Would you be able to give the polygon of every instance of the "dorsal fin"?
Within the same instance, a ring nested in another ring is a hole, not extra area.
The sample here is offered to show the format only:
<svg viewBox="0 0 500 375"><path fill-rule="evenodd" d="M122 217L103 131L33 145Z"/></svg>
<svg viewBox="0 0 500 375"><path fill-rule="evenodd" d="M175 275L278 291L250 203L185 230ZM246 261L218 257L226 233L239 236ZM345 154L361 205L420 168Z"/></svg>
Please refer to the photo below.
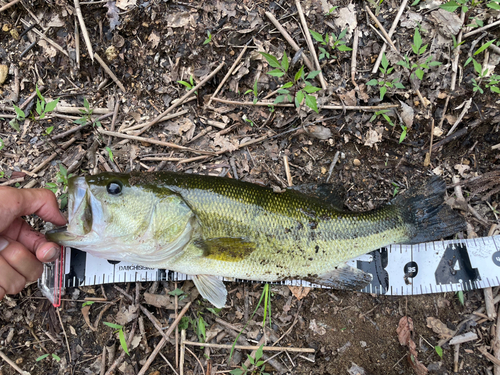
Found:
<svg viewBox="0 0 500 375"><path fill-rule="evenodd" d="M334 209L342 210L344 209L345 193L345 188L340 184L320 183L322 184L309 183L287 188L293 191L297 191L303 194L320 199L331 205Z"/></svg>

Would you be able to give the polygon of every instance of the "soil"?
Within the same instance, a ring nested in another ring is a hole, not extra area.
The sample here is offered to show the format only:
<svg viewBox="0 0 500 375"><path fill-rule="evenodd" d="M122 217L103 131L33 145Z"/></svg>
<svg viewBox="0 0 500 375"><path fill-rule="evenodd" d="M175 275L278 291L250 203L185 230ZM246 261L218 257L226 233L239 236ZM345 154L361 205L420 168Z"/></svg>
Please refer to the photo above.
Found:
<svg viewBox="0 0 500 375"><path fill-rule="evenodd" d="M289 2L209 0L203 2L139 0L80 3L80 7L92 49L117 77L115 82L87 49L81 25L75 35L76 2L31 0L17 3L0 13L0 62L8 73L0 89L0 148L0 184L20 187L52 187L64 202L64 174L85 175L106 171L163 170L228 176L284 190L288 185L285 163L289 166L293 185L326 181L343 184L346 191L345 205L352 210L370 210L390 201L399 192L437 173L447 180L449 197L456 197L451 178L457 175L469 207L462 211L471 227L462 237L493 235L498 219L500 167L499 95L485 86L487 79L480 80L472 62L465 65L470 55L483 64L486 52L473 55L484 42L500 37L497 27L466 38L461 47L456 88L452 85L454 49L449 28L456 27L459 9L450 21L442 21L442 13L428 4L406 7L393 40L400 53L416 61L412 48L417 20L426 49L423 60L430 56L442 64L424 70L424 79L410 78L410 71L395 63L402 59L388 47L386 54L392 70L387 79L401 82L405 88L390 88L381 101L378 87L365 84L383 75L370 73L383 44L361 3L310 1L302 3L310 30L339 35L344 28L338 20L356 21L360 34L355 73L356 87L351 79L352 51L331 50L320 62L327 88L316 94L319 114L307 107L252 106L254 81L258 81L258 101L294 77L302 63L300 58L283 78L265 74L273 69L258 51L265 51L282 61L285 49L291 60L295 53L264 13L273 14L310 58L310 53L302 33L296 6ZM394 297L333 290L312 290L299 301L286 286L272 286L270 344L284 334L278 346L315 349L315 353L281 353L275 358L291 374L414 374L408 347L400 344L396 330L402 317L411 317L414 327L412 336L420 362L433 374L454 374L454 348L444 343L442 359L435 349L441 337L426 325L428 316L436 318L458 334L473 330L479 339L460 345L458 361L459 374L490 374L494 366L477 349L482 346L493 347L494 320L485 319L458 326L485 303L482 291L466 292L463 306L455 293ZM107 344L121 352L117 331L101 323L119 321L131 302L112 285L67 289L61 309L55 310L33 283L18 295L0 301L0 345L3 353L30 374L93 374L101 372L102 354ZM183 361L186 375L231 370L244 363L247 352L238 350L231 361L227 350L190 347ZM264 285L230 283L228 307L217 313L222 320L242 328L257 305ZM142 141L100 134L102 129L131 134L126 128L153 120L187 92L186 85L197 85L223 62L225 66L176 109L187 112L169 120L161 120L140 134ZM132 343L130 353L119 366L118 373L137 374L161 338L149 320L143 315L145 337ZM194 323L203 317L207 335L227 335L216 342L232 344L234 339L216 320L209 303L197 297L186 314ZM400 4L389 0L371 8L386 31L390 29ZM261 339L264 310L261 305L243 335L253 346ZM466 26L479 16L485 25L496 20L494 11L480 3L466 12ZM214 97L248 104L235 105L210 99L246 44L248 48L236 70ZM37 112L36 85L47 103L60 97L58 108L42 118ZM173 282L140 285L140 301L145 292L164 294L175 289ZM174 321L174 311L145 305L165 328ZM159 355L147 370L146 374L172 374L172 370ZM373 118L374 110L351 109L347 106L389 105L396 106ZM175 366L175 347L173 338L160 352ZM447 135L470 98L470 106L451 136ZM186 327L189 341L200 341L192 322ZM0 362L0 374L8 375L17 373L7 362ZM499 58L491 48L486 50L492 70ZM123 328L127 336L137 320L136 312ZM61 52L33 31L42 32L61 48ZM84 298L105 299L82 309ZM12 105L22 106L28 118L19 118ZM28 221L37 229L43 229L43 223L31 216ZM89 109L74 113L60 108L84 107L87 102ZM354 35L351 29L343 40L352 48ZM136 285L119 285L134 297ZM439 143L425 162L431 143ZM484 92L474 91L474 82L479 82ZM323 109L324 105L337 105L345 109ZM96 331L83 319L87 315L91 325L98 321ZM188 281L181 287L186 291L191 287ZM95 119L109 112L97 125ZM74 123L83 117L84 127ZM321 86L315 78L309 83Z"/></svg>

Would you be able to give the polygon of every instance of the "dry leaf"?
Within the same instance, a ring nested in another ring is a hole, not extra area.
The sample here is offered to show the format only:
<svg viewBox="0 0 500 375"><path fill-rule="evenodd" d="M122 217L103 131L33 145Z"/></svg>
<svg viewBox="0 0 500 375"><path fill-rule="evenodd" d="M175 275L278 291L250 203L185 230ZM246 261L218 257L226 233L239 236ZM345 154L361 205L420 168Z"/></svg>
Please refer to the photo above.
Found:
<svg viewBox="0 0 500 375"><path fill-rule="evenodd" d="M108 8L106 15L108 17L110 24L110 30L114 30L115 28L121 24L120 19L118 12L119 12L114 1L108 1L105 6L106 7Z"/></svg>
<svg viewBox="0 0 500 375"><path fill-rule="evenodd" d="M227 137L222 136L218 133L216 133L213 138L213 144L214 146L218 146L221 148L220 151L225 152L229 151L229 152L237 150L239 145L237 140L231 140Z"/></svg>
<svg viewBox="0 0 500 375"><path fill-rule="evenodd" d="M408 346L409 352L407 357L410 364L415 371L417 375L426 375L428 372L427 368L420 362L418 361L417 356L416 345L411 337L413 330L413 320L409 317L405 316L400 319L397 330L398 338L401 345Z"/></svg>
<svg viewBox="0 0 500 375"><path fill-rule="evenodd" d="M158 32L154 30L153 30L149 36L148 40L151 42L151 47L154 49L158 47L160 40L160 36Z"/></svg>
<svg viewBox="0 0 500 375"><path fill-rule="evenodd" d="M57 54L57 52L55 48L50 45L44 40L39 40L38 43L39 46L43 48L43 52L51 58L56 56Z"/></svg>
<svg viewBox="0 0 500 375"><path fill-rule="evenodd" d="M454 331L450 329L441 321L437 318L431 317L427 317L427 326L440 336L441 339L447 339L453 336L454 335Z"/></svg>
<svg viewBox="0 0 500 375"><path fill-rule="evenodd" d="M83 307L82 307L81 311L84 319L89 328L93 331L97 331L96 330L91 324L89 316L89 310L90 312L91 305L87 305Z"/></svg>
<svg viewBox="0 0 500 375"><path fill-rule="evenodd" d="M348 25L348 35L346 40L350 40L352 34L354 30L357 26L357 21L355 8L356 8L355 4L350 3L347 7L341 8L338 11L338 18L336 18L334 22L336 26L340 27L340 30L344 30Z"/></svg>
<svg viewBox="0 0 500 375"><path fill-rule="evenodd" d="M121 312L120 310L116 315L115 319L117 323L123 326L135 319L138 315L137 310L138 310L138 306L131 305L127 308L123 308Z"/></svg>
<svg viewBox="0 0 500 375"><path fill-rule="evenodd" d="M311 289L310 287L292 286L288 286L288 287L292 293L299 301L303 298L307 296Z"/></svg>
<svg viewBox="0 0 500 375"><path fill-rule="evenodd" d="M330 129L329 128L318 125L313 125L306 128L305 129L305 133L313 137L321 140L325 140L330 138L332 137L332 133Z"/></svg>
<svg viewBox="0 0 500 375"><path fill-rule="evenodd" d="M355 106L357 105L356 96L356 91L354 88L353 90L346 92L342 94L339 93L338 95L339 97L345 105L350 106Z"/></svg>
<svg viewBox="0 0 500 375"><path fill-rule="evenodd" d="M315 319L312 319L310 322L309 329L310 329L315 333L322 336L326 334L326 329L324 324L320 324L319 327Z"/></svg>
<svg viewBox="0 0 500 375"><path fill-rule="evenodd" d="M469 165L461 164L456 164L454 167L462 177L468 177L465 174L466 171L470 169L470 167Z"/></svg>
<svg viewBox="0 0 500 375"><path fill-rule="evenodd" d="M382 141L382 137L383 129L382 127L378 127L375 129L369 129L366 134L365 138L365 142L364 145L367 146L371 147L375 144Z"/></svg>
<svg viewBox="0 0 500 375"><path fill-rule="evenodd" d="M171 299L169 295L160 295L156 294L144 293L144 295L145 303L159 308L174 309L175 307L173 302L171 302Z"/></svg>
<svg viewBox="0 0 500 375"><path fill-rule="evenodd" d="M126 11L127 7L131 7L136 5L137 0L117 0L116 2L116 6L121 9Z"/></svg>
<svg viewBox="0 0 500 375"><path fill-rule="evenodd" d="M451 39L451 35L457 35L461 29L463 23L460 17L456 13L452 12L442 9L438 9L438 10L431 12L430 15L437 27L436 29L440 32L446 37Z"/></svg>
<svg viewBox="0 0 500 375"><path fill-rule="evenodd" d="M413 123L414 115L414 111L412 107L401 101L400 100L401 108L401 117L408 128L411 128Z"/></svg>

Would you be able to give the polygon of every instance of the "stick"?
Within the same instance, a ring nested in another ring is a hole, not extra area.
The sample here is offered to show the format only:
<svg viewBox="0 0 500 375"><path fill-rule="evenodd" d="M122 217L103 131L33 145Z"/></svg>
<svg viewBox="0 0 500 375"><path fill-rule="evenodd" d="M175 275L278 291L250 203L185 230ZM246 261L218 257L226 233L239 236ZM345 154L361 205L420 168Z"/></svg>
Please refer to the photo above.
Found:
<svg viewBox="0 0 500 375"><path fill-rule="evenodd" d="M207 106L210 106L213 98L216 96L225 83L229 78L232 74L232 73L241 60L245 53L248 47L246 44L243 49L240 53L235 61L231 67L228 71L223 79L220 83L215 91L212 95L208 102Z"/></svg>
<svg viewBox="0 0 500 375"><path fill-rule="evenodd" d="M75 47L76 59L77 69L80 70L80 35L78 27L78 19L79 18L75 17Z"/></svg>
<svg viewBox="0 0 500 375"><path fill-rule="evenodd" d="M499 307L497 316L497 320L495 332L495 336L493 339L492 348L495 358L497 358L500 362L500 305ZM494 367L494 375L500 375L500 364L496 364Z"/></svg>
<svg viewBox="0 0 500 375"><path fill-rule="evenodd" d="M398 12L388 33L389 37L392 37L396 29L400 19L406 7L408 0L403 0L400 7ZM378 73L377 72L379 67L382 59L382 57L386 50L387 46L388 45L384 43L378 56L374 66L372 70L372 74Z"/></svg>
<svg viewBox="0 0 500 375"><path fill-rule="evenodd" d="M276 18L270 12L266 12L265 14L286 40L295 51L297 52L301 49L300 48L288 33L282 26ZM302 56L304 63L309 69L310 71L314 71L314 67L312 63L309 59L308 57L303 54Z"/></svg>
<svg viewBox="0 0 500 375"><path fill-rule="evenodd" d="M375 23L386 40L398 55L402 55L400 53L392 41L390 36L389 35L385 30L383 26L377 18L372 12L367 5L365 5L365 9L366 11Z"/></svg>
<svg viewBox="0 0 500 375"><path fill-rule="evenodd" d="M333 170L335 166L338 161L340 155L340 151L337 151L335 154L331 164L329 168L328 175L326 182L327 183L328 183L331 177Z"/></svg>
<svg viewBox="0 0 500 375"><path fill-rule="evenodd" d="M472 102L472 96L470 99L466 101L464 106L458 118L451 128L447 134L447 136L450 136L459 124L465 115L468 111L471 106Z"/></svg>
<svg viewBox="0 0 500 375"><path fill-rule="evenodd" d="M395 104L386 104L388 105L370 106L350 106L332 105L328 105L322 106L318 109L339 110L358 110L377 111L382 109L399 108L399 105ZM288 107L295 107L295 105L291 103L282 103L274 104L271 102L263 102L259 101L254 104L253 102L247 102L233 101L217 98L213 98L214 101L219 102L226 104L245 106L254 106L252 105L261 106L265 106Z"/></svg>
<svg viewBox="0 0 500 375"><path fill-rule="evenodd" d="M105 135L114 136L118 138L122 138L127 139L140 141L158 145L171 148L203 154L210 155L215 154L212 152L196 150L191 148L178 145L168 142L161 141L149 138L142 137L115 132L107 131L101 128L97 128L98 132Z"/></svg>
<svg viewBox="0 0 500 375"><path fill-rule="evenodd" d="M359 30L357 27L354 32L353 41L352 55L351 62L351 80L354 86L357 88L358 86L355 79L356 68L357 62L356 58L357 54L359 37Z"/></svg>
<svg viewBox="0 0 500 375"><path fill-rule="evenodd" d="M9 358L0 350L0 357L6 362L15 370L19 373L23 375L30 375L30 373L21 369Z"/></svg>
<svg viewBox="0 0 500 375"><path fill-rule="evenodd" d="M110 127L110 131L114 131L118 112L120 104L120 102L121 101L117 100L114 110L112 120ZM108 140L108 147L112 146L111 145L111 136Z"/></svg>
<svg viewBox="0 0 500 375"><path fill-rule="evenodd" d="M464 39L469 37L470 36L483 32L483 31L495 26L500 25L500 20L497 21L492 23L488 25L481 27L463 35L463 37ZM1 8L0 10L1 12Z"/></svg>
<svg viewBox="0 0 500 375"><path fill-rule="evenodd" d="M105 375L109 375L113 374L115 370L120 364L124 359L126 354L124 350L123 350L119 357L118 357L108 369L108 370L105 374ZM137 320L135 320L129 335L127 338L126 343L127 347L129 347L134 337L136 328L137 326Z"/></svg>
<svg viewBox="0 0 500 375"><path fill-rule="evenodd" d="M65 339L68 352L69 358L69 362L72 362L72 359L71 352L68 339L63 323L60 315L59 308L56 308L57 315L61 325Z"/></svg>
<svg viewBox="0 0 500 375"><path fill-rule="evenodd" d="M79 0L74 0L74 3L77 16L86 46L90 57L93 62L94 59L94 55L92 46L85 23L83 17L80 6Z"/></svg>
<svg viewBox="0 0 500 375"><path fill-rule="evenodd" d="M185 109L169 115L164 116L159 122L166 121L180 116L185 114L189 112L187 109ZM126 132L136 130L141 128L145 125L143 124L136 124L138 125L134 125L128 128L126 128L121 131L119 129L119 132Z"/></svg>
<svg viewBox="0 0 500 375"><path fill-rule="evenodd" d="M139 372L138 375L144 375L155 358L165 344L166 344L167 340L164 336L161 341L158 343L153 352L149 357L144 365ZM191 304L191 302L188 302L181 311L178 316L169 328L165 334L168 337L178 325L181 319L187 311ZM182 356L182 351L181 354Z"/></svg>
<svg viewBox="0 0 500 375"><path fill-rule="evenodd" d="M293 185L292 178L290 171L289 163L288 158L285 154L283 157L283 158L287 180L288 186L290 187Z"/></svg>
<svg viewBox="0 0 500 375"><path fill-rule="evenodd" d="M312 40L302 8L299 0L295 0L295 2L301 23L303 27L304 31L304 35L309 49L317 70L320 72L318 75L322 87L325 91L327 87L326 82L322 74L321 68Z"/></svg>
<svg viewBox="0 0 500 375"><path fill-rule="evenodd" d="M164 116L173 111L177 107L181 105L184 101L213 77L225 64L223 61L214 71L189 91L171 106L151 121L149 123L143 124L143 129L134 135L140 135L152 126L161 120Z"/></svg>
<svg viewBox="0 0 500 375"><path fill-rule="evenodd" d="M186 330L182 330L181 333L181 341L180 360L180 375L184 375L184 366L185 350L185 346L184 344L186 336Z"/></svg>
<svg viewBox="0 0 500 375"><path fill-rule="evenodd" d="M500 366L500 359L498 359L487 351L487 349L483 346L484 347L479 347L478 350L490 361L496 366Z"/></svg>
<svg viewBox="0 0 500 375"><path fill-rule="evenodd" d="M496 317L495 305L493 303L493 292L491 287L489 287L484 289L485 306L488 319L491 320L495 319Z"/></svg>
<svg viewBox="0 0 500 375"><path fill-rule="evenodd" d="M207 347L223 349L230 349L234 347L234 349L243 350L257 350L261 346L243 345L235 345L235 346L227 344L205 343L194 342L188 341L184 341L184 344L187 345L202 347ZM265 351L276 351L274 352L283 351L293 352L308 353L314 353L316 349L308 348L281 347L268 346L264 346L261 348Z"/></svg>
<svg viewBox="0 0 500 375"><path fill-rule="evenodd" d="M109 68L105 63L100 57L97 53L94 53L94 57L103 68L106 72L113 80L119 87L124 93L126 93L126 89L116 76ZM75 2L77 1L79 0L75 0Z"/></svg>
<svg viewBox="0 0 500 375"><path fill-rule="evenodd" d="M7 9L8 9L16 4L22 0L15 0L7 4L0 8L0 12L2 12L6 10Z"/></svg>
<svg viewBox="0 0 500 375"><path fill-rule="evenodd" d="M30 31L32 31L40 37L45 40L55 48L66 56L69 57L68 53L59 45L49 38L46 35L35 28ZM22 19L21 18L21 22L26 26L30 27L31 25L30 23Z"/></svg>

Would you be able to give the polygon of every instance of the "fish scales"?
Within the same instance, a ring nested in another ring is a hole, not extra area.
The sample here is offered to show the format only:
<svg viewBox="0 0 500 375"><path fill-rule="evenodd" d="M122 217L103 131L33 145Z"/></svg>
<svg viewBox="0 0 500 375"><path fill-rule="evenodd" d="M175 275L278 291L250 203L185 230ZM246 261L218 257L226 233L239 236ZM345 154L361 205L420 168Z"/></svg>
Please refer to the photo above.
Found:
<svg viewBox="0 0 500 375"><path fill-rule="evenodd" d="M359 289L371 280L371 275L345 265L346 261L389 244L431 240L450 235L465 228L465 220L443 203L445 184L440 178L432 178L424 185L411 189L394 200L392 204L368 212L353 212L344 210L324 200L290 189L278 194L266 187L226 178L166 172L121 174L109 173L71 179L69 187L69 221L67 229L48 234L50 239L108 259L123 260L157 268L165 268L194 276L195 283L203 296L219 307L225 303L225 287L215 276L262 281L277 281L285 279L302 279L338 288Z"/></svg>

